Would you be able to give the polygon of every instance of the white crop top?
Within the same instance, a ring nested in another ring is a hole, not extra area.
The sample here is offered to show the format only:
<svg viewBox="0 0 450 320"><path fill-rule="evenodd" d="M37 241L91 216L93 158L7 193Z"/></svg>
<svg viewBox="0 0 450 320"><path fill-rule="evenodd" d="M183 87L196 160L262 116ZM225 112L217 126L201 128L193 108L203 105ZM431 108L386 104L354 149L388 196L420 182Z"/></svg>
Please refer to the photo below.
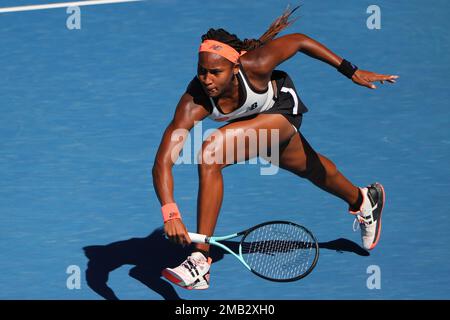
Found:
<svg viewBox="0 0 450 320"><path fill-rule="evenodd" d="M213 108L211 113L209 116L212 120L219 121L228 121L243 117L244 117L263 112L272 108L275 102L273 98L274 98L274 90L273 86L271 82L268 83L268 90L262 93L258 93L251 89L245 76L241 70L239 70L238 76L241 82L244 86L243 90L246 97L245 101L240 107L233 111L229 113L223 114L217 107L213 99L209 97Z"/></svg>

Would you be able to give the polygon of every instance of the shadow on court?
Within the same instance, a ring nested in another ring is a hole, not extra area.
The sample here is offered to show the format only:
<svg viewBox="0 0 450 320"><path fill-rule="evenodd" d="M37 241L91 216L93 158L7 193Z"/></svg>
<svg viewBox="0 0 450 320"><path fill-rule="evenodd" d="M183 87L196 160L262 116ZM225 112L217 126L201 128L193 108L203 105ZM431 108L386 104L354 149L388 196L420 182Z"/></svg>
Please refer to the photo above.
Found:
<svg viewBox="0 0 450 320"><path fill-rule="evenodd" d="M88 260L88 266L86 272L86 278L88 286L98 294L108 300L118 300L118 298L113 290L107 284L109 273L119 268L124 265L135 265L130 271L129 275L160 295L167 300L176 300L180 299L172 285L165 280L161 278L161 272L164 268L177 266L189 255L192 249L173 244L164 237L163 228L158 228L145 238L132 238L127 240L119 241L106 245L96 245L84 247L83 249ZM224 254L222 250L213 248L211 251L211 256L214 262L221 260Z"/></svg>
<svg viewBox="0 0 450 320"><path fill-rule="evenodd" d="M361 256L368 256L371 254L370 253L354 242L347 239L341 238L327 242L319 242L319 248L321 249L325 249L334 250L341 253L346 252L351 252Z"/></svg>
<svg viewBox="0 0 450 320"><path fill-rule="evenodd" d="M86 272L86 278L88 286L99 295L108 300L118 300L118 298L113 290L107 284L110 273L124 265L135 265L128 274L133 278L139 281L155 292L162 296L165 300L177 300L181 299L175 290L173 286L161 277L161 271L165 268L179 265L190 253L192 249L173 244L164 237L163 228L158 228L145 238L132 238L127 240L119 241L106 245L95 245L84 247L83 249L88 260L88 266ZM319 243L319 248L333 250L340 252L351 252L363 256L367 256L370 254L357 244L349 240L341 238L333 241ZM211 256L214 262L220 261L227 252L220 249L211 247ZM229 241L222 242L236 252L239 246L239 242Z"/></svg>

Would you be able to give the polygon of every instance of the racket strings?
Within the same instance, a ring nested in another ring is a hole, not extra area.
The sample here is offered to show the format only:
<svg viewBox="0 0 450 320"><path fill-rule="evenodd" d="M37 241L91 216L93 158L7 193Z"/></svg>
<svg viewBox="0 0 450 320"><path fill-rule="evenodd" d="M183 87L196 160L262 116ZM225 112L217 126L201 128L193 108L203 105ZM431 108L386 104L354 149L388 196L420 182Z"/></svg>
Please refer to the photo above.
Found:
<svg viewBox="0 0 450 320"><path fill-rule="evenodd" d="M246 235L241 244L244 259L253 271L265 277L273 279L285 280L295 278L307 272L311 267L316 254L316 242L309 232L296 225L281 223L264 225L252 231Z"/></svg>

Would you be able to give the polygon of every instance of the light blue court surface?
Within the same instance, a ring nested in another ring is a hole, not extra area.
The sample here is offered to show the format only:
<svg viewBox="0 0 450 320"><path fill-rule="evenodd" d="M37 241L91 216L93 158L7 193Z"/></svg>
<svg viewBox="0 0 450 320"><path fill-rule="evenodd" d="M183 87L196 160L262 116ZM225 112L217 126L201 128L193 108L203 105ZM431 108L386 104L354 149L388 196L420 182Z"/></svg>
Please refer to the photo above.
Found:
<svg viewBox="0 0 450 320"><path fill-rule="evenodd" d="M131 299L450 299L450 204L450 173L449 42L448 1L375 1L381 10L381 30L368 30L366 8L374 1L303 1L297 23L285 32L303 32L362 68L380 73L397 74L401 77L395 85L381 85L374 91L357 86L328 65L301 54L279 67L291 75L303 100L310 110L304 117L302 132L317 151L329 157L352 182L362 186L377 181L382 182L387 193L381 241L369 257L359 249L359 233L352 233L352 217L347 213L345 203L287 172L269 176L260 176L261 165L236 165L224 170L225 196L216 234L228 234L267 220L282 219L303 224L312 230L322 245L318 266L308 277L297 282L282 284L265 281L250 273L230 255L217 250L209 291L190 292L175 288L159 278L160 270L183 259L183 249L167 243L161 236L162 222L159 203L153 191L151 169L160 138L171 117L180 96L195 73L200 36L211 27L223 27L243 38L259 37L288 4L278 1L148 1L144 2L81 7L81 30L68 30L66 9L0 14L0 260L0 299L99 299L103 297ZM175 166L176 198L188 228L194 232L198 178L195 164ZM66 269L73 264L81 269L81 289L68 290ZM369 266L378 266L381 272L381 289L368 290ZM41 0L1 0L1 7L52 2ZM217 127L216 123L205 121L202 130Z"/></svg>

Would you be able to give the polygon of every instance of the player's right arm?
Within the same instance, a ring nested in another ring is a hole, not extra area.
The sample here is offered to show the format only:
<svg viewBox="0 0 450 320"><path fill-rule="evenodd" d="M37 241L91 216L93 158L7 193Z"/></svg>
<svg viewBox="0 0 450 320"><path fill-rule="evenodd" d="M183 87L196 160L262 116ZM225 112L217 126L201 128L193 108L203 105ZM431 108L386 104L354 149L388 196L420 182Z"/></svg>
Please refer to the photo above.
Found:
<svg viewBox="0 0 450 320"><path fill-rule="evenodd" d="M209 115L209 112L204 106L202 99L197 98L202 95L198 90L202 88L197 88L191 83L187 91L181 98L178 104L173 118L164 133L156 155L152 171L154 189L159 200L162 206L166 204L176 202L173 195L174 183L172 172L172 168L179 156L185 141L188 136L189 132L197 122L202 120ZM180 244L186 244L191 242L187 233L186 228L180 219L168 220L164 225L164 230L169 239Z"/></svg>

